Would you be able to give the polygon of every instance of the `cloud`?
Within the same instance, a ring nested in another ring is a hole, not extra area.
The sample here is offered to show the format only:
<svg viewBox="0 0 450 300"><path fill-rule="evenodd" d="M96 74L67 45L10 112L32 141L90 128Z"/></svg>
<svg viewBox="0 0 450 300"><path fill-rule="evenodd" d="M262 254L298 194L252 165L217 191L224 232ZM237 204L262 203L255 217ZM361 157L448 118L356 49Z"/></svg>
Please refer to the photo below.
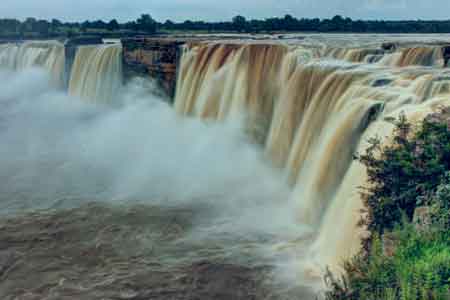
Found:
<svg viewBox="0 0 450 300"><path fill-rule="evenodd" d="M41 18L51 18L55 17L67 20L102 19L116 18L120 20L134 19L142 13L149 13L159 20L171 19L179 21L188 19L219 20L230 20L234 15L241 14L251 18L263 18L275 16L281 16L288 13L299 17L331 17L338 14L354 18L375 19L448 19L447 13L450 9L450 1L446 0L428 0L303 0L229 0L225 1L209 0L39 0L1 0L0 7L1 17L11 17L24 18L28 16L33 16Z"/></svg>

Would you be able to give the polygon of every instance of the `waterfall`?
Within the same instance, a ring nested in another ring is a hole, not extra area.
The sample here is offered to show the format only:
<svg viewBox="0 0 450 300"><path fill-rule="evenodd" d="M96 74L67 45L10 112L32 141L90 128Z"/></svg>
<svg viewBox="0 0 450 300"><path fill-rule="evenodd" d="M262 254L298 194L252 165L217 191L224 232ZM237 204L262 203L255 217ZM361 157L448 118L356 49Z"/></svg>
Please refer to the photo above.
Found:
<svg viewBox="0 0 450 300"><path fill-rule="evenodd" d="M289 44L270 42L215 42L189 43L185 45L179 65L174 108L178 115L219 122L235 119L243 120L245 132L252 143L259 144L268 164L278 169L291 188L290 196L283 200L295 209L291 213L298 223L310 228L315 234L307 259L314 270L321 270L327 265L338 271L341 261L360 251L360 238L366 234L365 229L357 226L363 206L358 189L366 184L365 168L353 159L354 153L363 151L368 145L367 140L375 136L387 137L394 127L387 119L395 118L403 111L413 120L419 121L428 112L447 101L450 94L450 80L445 69L442 47L435 46L405 47L387 51L372 45L349 48L303 44ZM71 70L68 88L69 94L89 102L113 105L122 86L122 47L117 45L78 46ZM56 85L63 86L65 68L64 46L55 42L28 42L21 44L0 44L0 67L15 70L21 70L31 67L41 67L48 71Z"/></svg>
<svg viewBox="0 0 450 300"><path fill-rule="evenodd" d="M82 46L78 48L72 68L69 83L69 94L73 96L79 97L89 102L104 103L114 103L116 95L122 84L122 65L121 54L122 50L120 45L97 45L95 46Z"/></svg>
<svg viewBox="0 0 450 300"><path fill-rule="evenodd" d="M69 75L69 83L68 90L69 94L86 100L87 101L101 103L113 103L118 91L122 85L122 76L121 45L94 45L92 46L80 46L77 50L71 72ZM8 69L16 71L24 70L33 67L39 67L45 69L50 75L55 86L62 89L65 85L65 52L64 45L54 41L44 42L33 42L35 41L18 44L11 44L11 43L0 45L0 68Z"/></svg>
<svg viewBox="0 0 450 300"><path fill-rule="evenodd" d="M19 45L15 44L8 44L0 45L0 68L5 68L18 71L30 68L31 67L40 67L47 70L51 76L53 83L58 87L63 87L64 81L65 63L64 46L57 42L50 41L48 42L25 42Z"/></svg>
<svg viewBox="0 0 450 300"><path fill-rule="evenodd" d="M351 62L361 62L365 61L368 57L376 55L383 54L383 52L381 49L365 48L336 48L330 47L325 50L324 56L334 58L340 60L345 60Z"/></svg>
<svg viewBox="0 0 450 300"><path fill-rule="evenodd" d="M401 67L413 65L430 66L439 66L443 67L444 63L443 54L440 47L416 47L403 50L401 55L396 63L396 65Z"/></svg>
<svg viewBox="0 0 450 300"><path fill-rule="evenodd" d="M439 46L422 46L420 47L409 47L401 48L397 51L390 53L378 48L348 48L326 47L322 55L324 57L356 63L377 63L386 66L396 67L419 66L444 67L444 60L442 48Z"/></svg>
<svg viewBox="0 0 450 300"><path fill-rule="evenodd" d="M450 82L444 70L427 66L442 67L443 56L441 47L424 47L404 48L394 52L384 53L381 49L367 48L344 49L340 48L328 48L318 52L314 47L286 46L281 44L233 43L214 43L193 44L185 47L181 60L174 109L181 115L222 121L240 114L245 116L253 138L265 148L265 155L273 166L283 171L292 188L291 197L285 200L295 207L294 214L299 223L309 226L316 232L316 237L310 248L308 259L315 270L323 270L327 265L338 271L342 261L360 251L360 239L366 234L365 229L357 226L363 206L358 189L366 183L365 168L353 159L354 153L363 151L368 145L368 139L379 135L383 138L392 132L394 126L383 119L397 117L404 111L410 119L418 121L439 104L448 102L447 98L450 94Z"/></svg>
<svg viewBox="0 0 450 300"><path fill-rule="evenodd" d="M258 44L222 44L212 43L195 47L185 53L181 62L178 85L176 93L175 106L176 111L181 114L197 116L201 118L222 120L230 116L237 116L245 111L249 133L257 140L264 140L269 127L273 112L275 100L279 92L280 81L275 79L280 76L282 69L282 60L288 50L284 45Z"/></svg>

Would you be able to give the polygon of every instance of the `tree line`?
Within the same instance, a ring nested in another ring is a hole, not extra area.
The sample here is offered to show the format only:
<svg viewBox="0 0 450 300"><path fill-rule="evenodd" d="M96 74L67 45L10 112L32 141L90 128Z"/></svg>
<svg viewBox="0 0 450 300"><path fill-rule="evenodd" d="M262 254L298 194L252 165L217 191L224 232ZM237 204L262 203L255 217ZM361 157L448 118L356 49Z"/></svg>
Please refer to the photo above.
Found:
<svg viewBox="0 0 450 300"><path fill-rule="evenodd" d="M255 19L248 20L240 15L236 16L229 21L217 22L211 22L187 20L183 22L176 22L169 20L159 23L148 14L143 14L135 20L121 23L114 19L107 21L100 20L79 22L64 22L57 19L47 20L41 20L29 17L23 21L15 19L0 19L0 37L46 37L67 35L106 34L110 33L123 34L149 34L168 33L176 31L228 32L251 33L282 32L333 32L374 33L450 33L450 20L439 21L435 20L426 21L422 20L398 21L372 20L354 20L338 15L330 19L308 18L298 19L289 14L283 17L269 18L261 20Z"/></svg>

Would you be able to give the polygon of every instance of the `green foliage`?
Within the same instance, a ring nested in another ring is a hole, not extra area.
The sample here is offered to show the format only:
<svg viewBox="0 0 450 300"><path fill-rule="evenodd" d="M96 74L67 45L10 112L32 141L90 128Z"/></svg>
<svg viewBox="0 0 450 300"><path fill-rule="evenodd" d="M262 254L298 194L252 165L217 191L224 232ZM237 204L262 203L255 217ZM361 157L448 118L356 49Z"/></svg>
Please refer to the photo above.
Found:
<svg viewBox="0 0 450 300"><path fill-rule="evenodd" d="M450 133L447 119L443 116L445 110L439 114L434 114L427 119L416 129L402 116L396 124L396 128L392 143L383 147L378 139L373 139L368 150L357 158L367 167L369 187L362 192L369 215L362 225L367 226L371 233L371 238L365 241L365 250L344 265L347 276L338 280L329 273L326 278L331 290L325 295L328 300L389 300L450 300ZM415 209L419 206L428 206L430 210L430 224L419 230L411 223ZM385 240L388 232L388 238L395 241L393 252L383 250L383 233Z"/></svg>
<svg viewBox="0 0 450 300"><path fill-rule="evenodd" d="M56 19L49 20L39 20L32 18L22 21L15 19L0 19L0 38L37 37L55 37L64 35L69 29L73 32L85 33L90 34L95 33L101 35L117 33L126 34L153 34L160 30L167 32L187 31L206 32L245 32L249 33L266 32L353 32L398 33L450 33L450 21L446 20L439 21L435 20L427 21L420 20L402 21L362 20L354 20L338 15L330 19L309 18L297 18L289 14L282 17L275 17L264 19L254 19L248 20L243 16L238 15L229 21L210 22L197 20L188 20L181 22L175 22L168 20L163 23L153 20L149 14L143 14L136 20L120 23L115 20L108 21L98 20L88 20L81 22L62 22Z"/></svg>
<svg viewBox="0 0 450 300"><path fill-rule="evenodd" d="M137 27L136 27L138 30L152 34L156 32L158 24L157 23L149 14L142 14L136 21Z"/></svg>
<svg viewBox="0 0 450 300"><path fill-rule="evenodd" d="M369 216L366 222L370 230L381 234L385 230L390 230L401 221L402 214L406 214L408 219L412 220L415 208L421 205L428 204L430 197L436 190L450 168L450 132L445 124L433 122L425 120L421 127L415 133L411 132L412 127L403 116L396 124L395 136L391 145L382 147L378 140L372 140L372 145L365 153L359 156L359 160L366 165L369 178L370 187L364 191L364 198L369 211Z"/></svg>
<svg viewBox="0 0 450 300"><path fill-rule="evenodd" d="M345 268L347 275L345 281L333 279L332 281L328 280L331 290L327 294L327 299L331 300L346 299L350 300L369 299L377 300L388 299L415 300L443 300L450 296L450 236L448 232L420 233L409 225L395 232L400 240L393 257L389 257L383 254L380 238L375 236L370 255L366 257L359 255L350 262L346 263Z"/></svg>
<svg viewBox="0 0 450 300"><path fill-rule="evenodd" d="M433 196L430 201L432 222L435 228L444 230L448 230L450 227L450 172L446 173L442 183L437 187L437 191Z"/></svg>

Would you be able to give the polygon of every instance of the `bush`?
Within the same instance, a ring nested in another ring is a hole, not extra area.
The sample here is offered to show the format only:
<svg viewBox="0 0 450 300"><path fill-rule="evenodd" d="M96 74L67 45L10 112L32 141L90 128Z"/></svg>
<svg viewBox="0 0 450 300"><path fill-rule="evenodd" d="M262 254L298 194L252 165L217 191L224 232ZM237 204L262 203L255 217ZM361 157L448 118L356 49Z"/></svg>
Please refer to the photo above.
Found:
<svg viewBox="0 0 450 300"><path fill-rule="evenodd" d="M392 230L402 219L403 213L411 221L416 207L420 205L429 204L431 200L430 196L436 192L437 188L450 169L450 132L447 128L447 124L425 120L421 127L412 134L412 126L407 121L405 117L401 117L396 124L395 136L391 145L382 147L378 139L372 139L371 145L365 153L357 157L366 166L370 186L362 192L368 211L368 217L364 222L370 231L381 234L386 230Z"/></svg>
<svg viewBox="0 0 450 300"><path fill-rule="evenodd" d="M367 167L369 186L362 191L367 211L367 218L360 223L368 228L372 236L364 242L364 251L343 266L347 275L339 280L330 273L325 277L331 289L326 294L327 300L384 300L429 300L450 300L450 132L448 127L449 121L441 118L442 112L425 120L419 127L415 128L402 116L396 123L396 128L392 144L383 147L378 138L370 141L371 145L367 151L356 158ZM431 224L423 230L418 231L411 222L417 206L427 206L431 208ZM393 256L388 256L383 252L382 237L386 231L397 240Z"/></svg>
<svg viewBox="0 0 450 300"><path fill-rule="evenodd" d="M442 183L437 187L437 190L429 202L429 204L431 207L431 212L432 222L435 229L442 230L449 230L450 226L450 171L445 176Z"/></svg>
<svg viewBox="0 0 450 300"><path fill-rule="evenodd" d="M383 254L380 238L374 237L371 254L367 257L360 254L350 262L346 263L345 268L347 275L345 279L339 281L329 274L328 282L332 288L326 295L328 300L375 300L390 299L413 300L448 300L450 285L450 236L448 232L418 233L410 224L394 232L399 238L399 244L393 257L388 257Z"/></svg>

